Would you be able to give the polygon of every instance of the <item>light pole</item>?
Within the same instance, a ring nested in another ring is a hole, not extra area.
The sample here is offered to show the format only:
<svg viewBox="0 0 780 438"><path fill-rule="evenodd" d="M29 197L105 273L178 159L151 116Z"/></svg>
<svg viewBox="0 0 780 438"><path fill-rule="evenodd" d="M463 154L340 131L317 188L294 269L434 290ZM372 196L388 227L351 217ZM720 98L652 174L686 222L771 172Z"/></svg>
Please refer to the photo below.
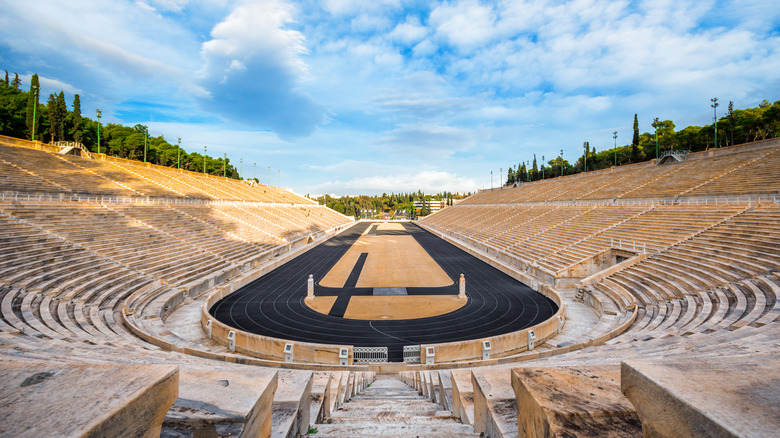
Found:
<svg viewBox="0 0 780 438"><path fill-rule="evenodd" d="M527 160L526 163L526 182L530 182L530 176L531 178L530 171L531 171L530 166L530 160Z"/></svg>
<svg viewBox="0 0 780 438"><path fill-rule="evenodd" d="M491 179L490 189L492 190L493 186L493 172L491 169L490 173Z"/></svg>
<svg viewBox="0 0 780 438"><path fill-rule="evenodd" d="M243 176L241 175L243 172L243 158L240 158L240 173L239 178L242 179L243 179Z"/></svg>
<svg viewBox="0 0 780 438"><path fill-rule="evenodd" d="M226 178L226 153L224 153L223 164L223 178Z"/></svg>
<svg viewBox="0 0 780 438"><path fill-rule="evenodd" d="M615 161L615 165L617 168L617 152L616 145L617 131L614 131L613 133L614 145Z"/></svg>
<svg viewBox="0 0 780 438"><path fill-rule="evenodd" d="M545 175L544 177L545 161L544 155L542 155L542 166L541 166L543 181L545 177Z"/></svg>
<svg viewBox="0 0 780 438"><path fill-rule="evenodd" d="M207 145L204 145L204 151L203 170L204 176L206 173L206 159Z"/></svg>
<svg viewBox="0 0 780 438"><path fill-rule="evenodd" d="M39 86L36 86L35 89L34 94L35 98L33 104L33 115L32 126L31 141L34 142L35 140L35 130L37 123L37 114L36 112L38 104L39 94Z"/></svg>
<svg viewBox="0 0 780 438"><path fill-rule="evenodd" d="M268 175L267 184L270 188L270 171L271 169L269 165L268 168Z"/></svg>
<svg viewBox="0 0 780 438"><path fill-rule="evenodd" d="M500 178L502 178L503 172L503 168L500 168L499 177ZM501 189L503 189L503 184L501 184Z"/></svg>
<svg viewBox="0 0 780 438"><path fill-rule="evenodd" d="M278 175L277 182L277 188L280 188L280 169L277 169L277 177Z"/></svg>
<svg viewBox="0 0 780 438"><path fill-rule="evenodd" d="M712 98L711 101L712 102L711 107L713 108L714 114L713 118L714 132L714 143L716 148L718 148L717 135L717 113L716 109L719 104L717 103L718 99L719 98Z"/></svg>
<svg viewBox="0 0 780 438"><path fill-rule="evenodd" d="M98 110L97 108L96 113L98 121L98 154L102 153L101 152L100 143L100 130L101 124L100 120L102 116L102 112L99 108Z"/></svg>
<svg viewBox="0 0 780 438"><path fill-rule="evenodd" d="M180 169L180 156L181 146L180 148L181 141L181 137L178 137L177 150L177 169L181 170Z"/></svg>
<svg viewBox="0 0 780 438"><path fill-rule="evenodd" d="M254 180L258 179L256 177L256 163L257 162L253 163L253 180Z"/></svg>
<svg viewBox="0 0 780 438"><path fill-rule="evenodd" d="M657 160L659 156L658 141L658 131L659 119L656 117L654 121L653 125L655 129L654 135L656 147L656 158Z"/></svg>

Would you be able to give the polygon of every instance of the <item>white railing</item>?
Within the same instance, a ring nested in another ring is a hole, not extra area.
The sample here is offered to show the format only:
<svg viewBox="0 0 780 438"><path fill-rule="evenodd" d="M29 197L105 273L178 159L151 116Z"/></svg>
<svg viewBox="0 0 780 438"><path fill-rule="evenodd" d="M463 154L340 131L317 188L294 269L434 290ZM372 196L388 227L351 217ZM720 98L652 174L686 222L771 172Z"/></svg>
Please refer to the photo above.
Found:
<svg viewBox="0 0 780 438"><path fill-rule="evenodd" d="M515 203L485 204L457 204L450 207L486 207L519 206L527 207L542 206L645 206L668 205L724 205L770 203L780 203L780 194L755 194L757 195L677 197L624 199L615 198L611 199L581 200L557 201L523 202Z"/></svg>
<svg viewBox="0 0 780 438"><path fill-rule="evenodd" d="M629 242L618 239L610 239L610 247L614 249L619 249L630 250L636 252L647 253L645 241L640 244L634 241Z"/></svg>
<svg viewBox="0 0 780 438"><path fill-rule="evenodd" d="M403 346L403 361L406 363L421 363L421 345L411 345L409 346Z"/></svg>
<svg viewBox="0 0 780 438"><path fill-rule="evenodd" d="M353 361L355 364L370 363L386 363L388 360L388 347L353 347Z"/></svg>

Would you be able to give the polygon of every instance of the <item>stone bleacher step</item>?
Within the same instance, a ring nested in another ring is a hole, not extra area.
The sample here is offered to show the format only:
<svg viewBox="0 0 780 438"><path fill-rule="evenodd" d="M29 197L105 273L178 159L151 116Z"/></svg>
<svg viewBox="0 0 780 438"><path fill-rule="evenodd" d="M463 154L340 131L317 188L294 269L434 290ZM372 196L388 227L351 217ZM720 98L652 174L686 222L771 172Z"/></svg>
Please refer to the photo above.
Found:
<svg viewBox="0 0 780 438"><path fill-rule="evenodd" d="M342 405L321 423L315 424L318 437L368 436L399 437L418 436L478 437L472 427L459 422L456 416L426 398L394 376L378 376L376 380L366 389Z"/></svg>

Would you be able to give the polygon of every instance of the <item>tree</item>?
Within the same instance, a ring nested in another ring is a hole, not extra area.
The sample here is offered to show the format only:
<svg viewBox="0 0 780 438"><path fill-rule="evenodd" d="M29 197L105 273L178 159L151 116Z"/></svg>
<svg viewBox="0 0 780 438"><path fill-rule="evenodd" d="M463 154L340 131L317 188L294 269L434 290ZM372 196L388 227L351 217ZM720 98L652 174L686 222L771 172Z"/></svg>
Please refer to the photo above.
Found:
<svg viewBox="0 0 780 438"><path fill-rule="evenodd" d="M533 159L531 173L532 171L532 180L535 181L539 179L539 171L537 163L536 155L534 153L534 157Z"/></svg>
<svg viewBox="0 0 780 438"><path fill-rule="evenodd" d="M71 122L73 129L71 134L74 141L81 142L82 133L81 132L81 118L80 98L79 94L74 94L73 108Z"/></svg>
<svg viewBox="0 0 780 438"><path fill-rule="evenodd" d="M20 90L21 88L21 80L18 75L19 74L15 73L13 81L11 82L11 86L16 90ZM34 75L36 86L38 85L38 78L37 74L34 74ZM32 78L31 80L31 86L32 84Z"/></svg>
<svg viewBox="0 0 780 438"><path fill-rule="evenodd" d="M28 97L27 110L27 121L26 123L28 131L28 135L30 135L34 132L39 139L41 135L39 127L40 112L36 110L38 106L39 92L40 88L38 76L37 74L33 74L31 78L30 87L30 92ZM17 74L13 82L16 84L18 78ZM18 90L19 86L14 84L13 88Z"/></svg>
<svg viewBox="0 0 780 438"><path fill-rule="evenodd" d="M639 149L638 151L639 143L639 130L637 114L635 113L633 125L633 134L631 152L631 162L639 162Z"/></svg>
<svg viewBox="0 0 780 438"><path fill-rule="evenodd" d="M734 129L734 114L733 101L729 101L727 115L729 128L730 140L730 145L734 145L734 135L733 137Z"/></svg>
<svg viewBox="0 0 780 438"><path fill-rule="evenodd" d="M5 70L5 77L2 85L9 86L9 79L8 72L9 71Z"/></svg>
<svg viewBox="0 0 780 438"><path fill-rule="evenodd" d="M587 173L587 161L590 150L589 142L587 141L583 143L584 153L583 157L584 157L583 167L583 171Z"/></svg>
<svg viewBox="0 0 780 438"><path fill-rule="evenodd" d="M54 142L62 139L58 137L58 128L60 116L58 104L57 103L57 96L53 93L49 95L47 103L47 111L49 123L49 128L50 142Z"/></svg>
<svg viewBox="0 0 780 438"><path fill-rule="evenodd" d="M63 91L59 91L61 92L57 96L56 101L58 117L56 128L56 133L59 140L66 140L65 136L66 130L65 128L68 111Z"/></svg>

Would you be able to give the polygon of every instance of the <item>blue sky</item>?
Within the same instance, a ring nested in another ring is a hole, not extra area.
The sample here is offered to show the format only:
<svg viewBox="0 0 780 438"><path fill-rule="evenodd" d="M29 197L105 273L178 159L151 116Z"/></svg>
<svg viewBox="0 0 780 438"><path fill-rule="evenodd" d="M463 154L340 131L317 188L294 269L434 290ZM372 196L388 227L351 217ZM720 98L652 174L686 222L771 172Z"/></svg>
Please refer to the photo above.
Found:
<svg viewBox="0 0 780 438"><path fill-rule="evenodd" d="M79 92L84 113L93 117L96 108L103 109L104 122L148 124L153 135L164 135L171 143L179 136L186 149L228 156L236 166L241 158L244 177L256 175L265 183L270 165L273 185L279 168L281 184L303 194L368 194L410 191L470 191L490 186L490 170L497 185L499 169L544 155L548 160L563 149L565 160L579 156L584 140L601 150L612 146L612 132L618 130L618 144L629 143L634 112L639 114L640 130L649 132L652 118L671 119L680 127L712 123L711 97L742 108L780 99L780 10L774 1L572 1L256 0L37 0L29 2L0 0L0 68L19 73L27 88L30 74L39 73L44 93L64 90L69 102Z"/></svg>

